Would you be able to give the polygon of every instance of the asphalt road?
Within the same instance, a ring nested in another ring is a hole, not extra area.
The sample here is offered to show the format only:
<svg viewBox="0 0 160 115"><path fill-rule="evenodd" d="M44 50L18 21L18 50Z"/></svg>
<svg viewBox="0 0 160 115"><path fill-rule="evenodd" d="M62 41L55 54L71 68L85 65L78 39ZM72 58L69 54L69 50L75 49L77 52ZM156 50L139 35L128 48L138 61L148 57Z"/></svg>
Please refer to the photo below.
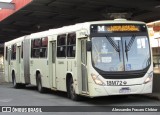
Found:
<svg viewBox="0 0 160 115"><path fill-rule="evenodd" d="M69 99L67 97L66 93L62 92L56 92L48 90L45 94L40 94L36 89L36 87L30 86L25 87L27 88L21 89L14 89L12 86L12 84L6 83L1 83L0 81L0 106L63 106L67 107L69 106L71 107L67 109L72 109L72 107L81 106L88 106L86 107L94 106L98 108L100 106L117 106L121 107L126 106L160 106L160 101L142 96L137 96L137 95L125 97L117 96L111 96L95 98L83 98L85 99L79 102L76 102ZM66 112L62 110L62 112L46 113L47 115L54 114L59 115L63 114L70 115L75 115L75 114L79 115L83 114L78 111L76 112ZM104 112L85 112L85 115L93 115L102 114L106 115L106 113ZM153 115L157 115L160 113L156 112L138 112L138 114L143 115L143 114L147 115L151 114ZM110 114L115 115L117 112L107 112L107 114ZM118 112L118 113L119 115L123 114L123 115L128 113L125 112ZM136 113L129 112L129 115L135 114ZM21 114L19 113L13 113L16 115ZM2 114L6 115L6 113L0 113L0 115ZM36 113L31 113L34 114L38 114Z"/></svg>
<svg viewBox="0 0 160 115"><path fill-rule="evenodd" d="M12 86L12 84L6 83L1 83L0 86L0 106L4 105L5 106L47 106L144 106L142 105L149 106L160 106L160 101L145 97L136 95L127 97L119 96L110 96L95 98L84 98L82 101L78 102L73 101L67 98L67 97L66 93L62 92L56 92L48 90L46 93L42 94L37 91L36 87L30 86L25 87L27 88L21 89L14 89Z"/></svg>

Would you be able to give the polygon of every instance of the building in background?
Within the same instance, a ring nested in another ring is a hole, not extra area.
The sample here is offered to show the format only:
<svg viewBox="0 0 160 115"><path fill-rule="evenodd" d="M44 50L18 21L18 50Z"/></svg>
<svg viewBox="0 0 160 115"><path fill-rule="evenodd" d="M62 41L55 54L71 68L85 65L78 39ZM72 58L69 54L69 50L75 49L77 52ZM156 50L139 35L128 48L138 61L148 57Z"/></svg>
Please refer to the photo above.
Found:
<svg viewBox="0 0 160 115"><path fill-rule="evenodd" d="M153 57L154 67L154 72L156 73L160 73L160 21L157 21L149 23L147 25L149 28L149 33L151 41L151 45L153 53Z"/></svg>

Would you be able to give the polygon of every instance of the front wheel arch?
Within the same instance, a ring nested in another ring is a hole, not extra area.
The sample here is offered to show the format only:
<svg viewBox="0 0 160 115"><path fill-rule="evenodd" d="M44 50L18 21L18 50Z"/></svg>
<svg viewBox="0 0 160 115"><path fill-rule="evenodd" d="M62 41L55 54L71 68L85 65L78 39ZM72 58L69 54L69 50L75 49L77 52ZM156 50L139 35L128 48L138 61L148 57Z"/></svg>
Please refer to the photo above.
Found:
<svg viewBox="0 0 160 115"><path fill-rule="evenodd" d="M70 73L67 77L66 81L67 83L66 82L67 86L67 94L69 98L75 101L78 101L82 99L81 96L80 96L77 94L76 94L75 90L73 77L72 77Z"/></svg>
<svg viewBox="0 0 160 115"><path fill-rule="evenodd" d="M40 93L44 93L45 91L44 87L42 85L41 73L38 71L36 73L36 80L37 88Z"/></svg>
<svg viewBox="0 0 160 115"><path fill-rule="evenodd" d="M18 84L16 83L16 79L15 72L16 71L12 70L12 83L14 88L17 88Z"/></svg>

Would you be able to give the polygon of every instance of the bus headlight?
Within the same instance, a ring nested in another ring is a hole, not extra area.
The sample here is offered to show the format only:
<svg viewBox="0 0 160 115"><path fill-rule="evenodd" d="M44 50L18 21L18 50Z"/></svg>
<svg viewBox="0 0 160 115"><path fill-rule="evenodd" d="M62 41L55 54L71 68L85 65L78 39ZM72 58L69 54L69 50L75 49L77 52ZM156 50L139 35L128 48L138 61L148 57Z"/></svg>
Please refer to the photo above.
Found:
<svg viewBox="0 0 160 115"><path fill-rule="evenodd" d="M95 83L95 84L104 86L106 84L101 80L99 79L98 75L92 73L91 75L93 80Z"/></svg>
<svg viewBox="0 0 160 115"><path fill-rule="evenodd" d="M145 79L144 84L146 84L151 81L152 81L153 77L153 72L151 72L147 75L149 76Z"/></svg>

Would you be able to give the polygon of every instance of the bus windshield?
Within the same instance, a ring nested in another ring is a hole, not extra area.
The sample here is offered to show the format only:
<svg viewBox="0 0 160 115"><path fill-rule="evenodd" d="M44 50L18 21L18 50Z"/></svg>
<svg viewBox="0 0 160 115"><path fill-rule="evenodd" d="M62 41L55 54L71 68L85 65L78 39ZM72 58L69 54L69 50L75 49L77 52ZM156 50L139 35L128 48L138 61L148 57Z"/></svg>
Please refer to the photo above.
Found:
<svg viewBox="0 0 160 115"><path fill-rule="evenodd" d="M108 36L102 37L92 37L92 58L93 66L98 69L104 71L129 71L142 70L146 68L150 65L151 61L150 56L149 41L147 36L143 36L129 35L130 36L125 36L113 37L115 36L109 37Z"/></svg>

